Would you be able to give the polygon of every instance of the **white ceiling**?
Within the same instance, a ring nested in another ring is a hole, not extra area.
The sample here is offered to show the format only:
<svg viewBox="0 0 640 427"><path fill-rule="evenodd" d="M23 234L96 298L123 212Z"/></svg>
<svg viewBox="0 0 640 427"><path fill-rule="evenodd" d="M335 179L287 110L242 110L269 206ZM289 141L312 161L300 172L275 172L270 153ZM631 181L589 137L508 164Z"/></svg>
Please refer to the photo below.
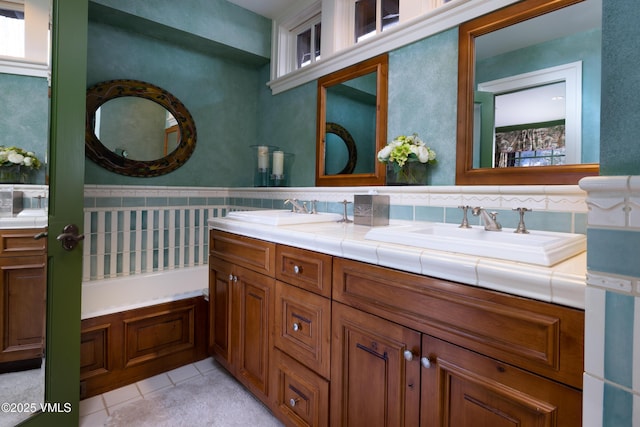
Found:
<svg viewBox="0 0 640 427"><path fill-rule="evenodd" d="M300 0L228 0L228 1L253 12L271 19L273 19L283 14L286 9L291 7Z"/></svg>

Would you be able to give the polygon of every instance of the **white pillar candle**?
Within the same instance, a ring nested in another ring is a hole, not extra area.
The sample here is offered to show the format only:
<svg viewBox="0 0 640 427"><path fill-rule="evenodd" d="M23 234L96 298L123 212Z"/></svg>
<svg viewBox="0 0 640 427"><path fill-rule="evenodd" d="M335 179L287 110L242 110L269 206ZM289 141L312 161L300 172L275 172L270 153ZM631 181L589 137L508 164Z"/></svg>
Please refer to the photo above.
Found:
<svg viewBox="0 0 640 427"><path fill-rule="evenodd" d="M281 151L275 151L273 154L273 175L280 176L284 175L283 174L283 169L284 153Z"/></svg>
<svg viewBox="0 0 640 427"><path fill-rule="evenodd" d="M268 153L269 151L267 146L258 146L257 148L258 160L258 168L261 169L268 169L269 165L269 160Z"/></svg>

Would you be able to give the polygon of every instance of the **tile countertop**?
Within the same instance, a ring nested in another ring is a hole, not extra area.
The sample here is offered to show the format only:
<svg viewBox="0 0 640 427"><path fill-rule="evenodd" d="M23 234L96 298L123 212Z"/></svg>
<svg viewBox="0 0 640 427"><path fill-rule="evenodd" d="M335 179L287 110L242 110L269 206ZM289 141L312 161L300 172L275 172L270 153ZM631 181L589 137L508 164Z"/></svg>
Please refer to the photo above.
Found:
<svg viewBox="0 0 640 427"><path fill-rule="evenodd" d="M223 218L215 218L208 221L210 228L265 240L368 263L494 290L547 302L583 309L585 305L586 271L586 252L549 267L435 250L430 250L397 244L379 242L365 239L365 234L370 230L368 226L327 222L323 223L281 226L270 226ZM391 225L408 223L400 221L390 221Z"/></svg>

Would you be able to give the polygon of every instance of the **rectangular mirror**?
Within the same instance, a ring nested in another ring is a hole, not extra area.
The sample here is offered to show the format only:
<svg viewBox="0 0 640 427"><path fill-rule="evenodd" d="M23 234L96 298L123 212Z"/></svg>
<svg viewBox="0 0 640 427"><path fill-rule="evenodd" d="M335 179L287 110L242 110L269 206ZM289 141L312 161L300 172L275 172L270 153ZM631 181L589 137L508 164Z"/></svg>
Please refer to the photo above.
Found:
<svg viewBox="0 0 640 427"><path fill-rule="evenodd" d="M339 186L384 185L385 179L385 169L381 163L376 161L376 153L386 144L388 56L384 54L320 78L318 82L317 138L316 149L316 186Z"/></svg>
<svg viewBox="0 0 640 427"><path fill-rule="evenodd" d="M46 291L47 264L46 239L33 240L37 233L46 229L48 200L48 165L50 109L50 32L51 2L47 0L0 1L0 126L3 138L0 145L5 148L0 167L0 182L3 192L3 208L1 229L3 245L11 245L2 249L2 277L0 284L0 401L14 405L40 405L45 399L45 369ZM12 406L0 416L0 427L18 425L33 416L33 410L18 410ZM6 196L13 190L20 195L15 199L21 208L11 211L12 201Z"/></svg>
<svg viewBox="0 0 640 427"><path fill-rule="evenodd" d="M462 24L460 28L457 168L456 181L457 185L482 184L576 184L581 177L598 173L599 143L601 39L601 0L525 0Z"/></svg>

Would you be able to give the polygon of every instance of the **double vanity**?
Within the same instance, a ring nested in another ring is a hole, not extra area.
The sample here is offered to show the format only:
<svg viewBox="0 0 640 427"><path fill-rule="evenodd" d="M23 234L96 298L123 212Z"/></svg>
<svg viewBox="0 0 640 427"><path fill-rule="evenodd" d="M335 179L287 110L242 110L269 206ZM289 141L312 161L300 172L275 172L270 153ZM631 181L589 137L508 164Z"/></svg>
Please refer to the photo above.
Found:
<svg viewBox="0 0 640 427"><path fill-rule="evenodd" d="M388 226L374 227L339 222L330 214L295 214L284 210L232 212L225 218L210 219L209 285L210 307L209 352L287 425L422 425L471 426L484 419L484 425L581 425L584 330L584 276L586 268L584 235L533 231L521 235L506 229L495 233L476 226L466 230L452 224L392 221Z"/></svg>

